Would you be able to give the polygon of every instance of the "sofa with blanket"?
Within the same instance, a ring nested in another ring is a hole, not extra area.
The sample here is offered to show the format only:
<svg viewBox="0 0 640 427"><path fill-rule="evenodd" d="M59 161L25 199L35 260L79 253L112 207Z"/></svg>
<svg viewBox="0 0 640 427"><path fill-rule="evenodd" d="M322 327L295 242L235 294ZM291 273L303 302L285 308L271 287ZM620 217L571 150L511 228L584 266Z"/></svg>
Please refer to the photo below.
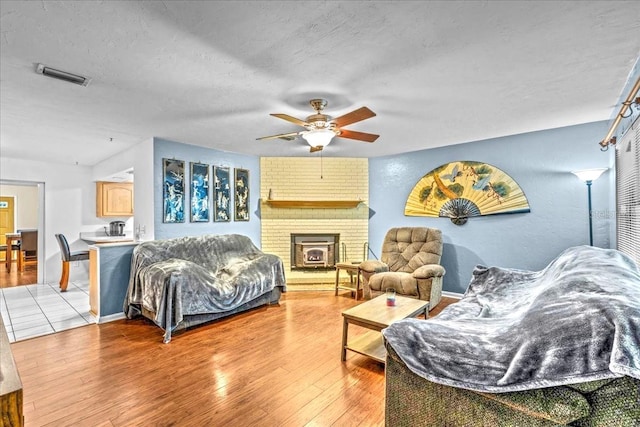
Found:
<svg viewBox="0 0 640 427"><path fill-rule="evenodd" d="M469 286L462 299L428 320L408 319L394 323L382 331L387 349L386 382L386 424L390 426L591 426L640 427L640 271L634 261L617 250L580 246L567 249L542 270L533 271L477 266Z"/></svg>
<svg viewBox="0 0 640 427"><path fill-rule="evenodd" d="M140 315L148 318L165 330L164 342L169 343L173 331L213 320L263 305L278 303L282 292L287 291L282 260L277 256L260 251L248 237L236 234L220 235L189 236L141 243L133 250L130 281L124 304L124 311L128 319Z"/></svg>

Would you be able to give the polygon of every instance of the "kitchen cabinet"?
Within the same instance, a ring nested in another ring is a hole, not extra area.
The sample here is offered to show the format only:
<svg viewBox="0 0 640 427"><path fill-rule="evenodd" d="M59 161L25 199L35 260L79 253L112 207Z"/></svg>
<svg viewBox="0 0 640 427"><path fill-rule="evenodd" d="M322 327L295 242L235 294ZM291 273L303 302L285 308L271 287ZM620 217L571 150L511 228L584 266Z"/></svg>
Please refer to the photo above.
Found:
<svg viewBox="0 0 640 427"><path fill-rule="evenodd" d="M99 217L114 217L133 216L133 182L96 182L96 215Z"/></svg>

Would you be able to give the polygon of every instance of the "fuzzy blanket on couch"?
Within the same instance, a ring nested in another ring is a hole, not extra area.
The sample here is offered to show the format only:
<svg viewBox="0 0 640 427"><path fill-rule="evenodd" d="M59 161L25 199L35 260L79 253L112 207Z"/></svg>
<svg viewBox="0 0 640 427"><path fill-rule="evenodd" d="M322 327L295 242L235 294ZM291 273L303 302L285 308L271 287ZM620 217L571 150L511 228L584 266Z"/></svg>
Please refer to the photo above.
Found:
<svg viewBox="0 0 640 427"><path fill-rule="evenodd" d="M286 290L283 261L275 255L265 253L258 249L246 235L218 235L189 236L141 243L133 251L130 281L123 309L128 318L140 315L144 309L154 314L153 321L165 330L165 343L171 339L171 330L177 328L187 316L229 312L272 291L276 287Z"/></svg>
<svg viewBox="0 0 640 427"><path fill-rule="evenodd" d="M437 316L429 320L407 319L394 323L383 331L383 336L412 372L433 382L483 392L509 392L626 376L640 379L640 272L633 260L617 250L580 246L567 249L544 269L538 272L492 267L477 266L467 291L460 301L447 307Z"/></svg>

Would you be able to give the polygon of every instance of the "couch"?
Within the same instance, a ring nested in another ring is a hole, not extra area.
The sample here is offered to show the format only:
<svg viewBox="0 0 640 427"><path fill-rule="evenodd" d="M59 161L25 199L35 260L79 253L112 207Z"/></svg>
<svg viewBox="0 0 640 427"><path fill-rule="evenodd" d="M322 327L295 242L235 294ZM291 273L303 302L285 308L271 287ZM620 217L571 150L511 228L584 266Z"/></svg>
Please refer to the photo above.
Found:
<svg viewBox="0 0 640 427"><path fill-rule="evenodd" d="M123 310L129 319L140 315L148 318L165 330L164 342L169 343L173 331L213 320L263 305L279 303L280 296L286 289L283 263L279 257L260 251L246 235L217 235L189 236L141 243L133 250L130 280Z"/></svg>
<svg viewBox="0 0 640 427"><path fill-rule="evenodd" d="M533 271L477 266L467 290L461 300L447 307L438 315L428 320L408 319L397 322L382 331L387 349L386 380L386 424L390 426L587 426L640 427L640 271L634 261L617 250L580 246L567 249L540 271Z"/></svg>
<svg viewBox="0 0 640 427"><path fill-rule="evenodd" d="M640 425L640 380L628 377L507 393L485 393L439 384L425 379L410 371L391 347L387 346L387 355L385 371L386 383L385 424L389 426L480 427L544 427L559 426L636 427Z"/></svg>
<svg viewBox="0 0 640 427"><path fill-rule="evenodd" d="M429 310L433 309L441 300L442 292L442 282L445 270L440 264L443 244L441 231L435 228L417 227L399 227L388 230L384 238L380 260L366 260L359 265L362 276L364 297L370 299L382 294L388 289L394 289L397 294L413 298L429 301Z"/></svg>

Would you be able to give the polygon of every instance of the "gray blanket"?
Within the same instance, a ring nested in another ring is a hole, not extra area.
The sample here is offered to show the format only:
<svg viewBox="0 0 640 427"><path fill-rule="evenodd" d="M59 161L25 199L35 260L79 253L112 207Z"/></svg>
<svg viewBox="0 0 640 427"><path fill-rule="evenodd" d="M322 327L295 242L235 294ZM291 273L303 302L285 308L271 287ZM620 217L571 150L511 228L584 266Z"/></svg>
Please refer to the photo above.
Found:
<svg viewBox="0 0 640 427"><path fill-rule="evenodd" d="M215 235L193 236L147 242L138 245L133 252L130 282L124 305L124 311L129 319L140 314L143 308L155 314L154 322L168 332L166 339L170 337L170 330L177 328L186 316L230 311L280 286L285 290L285 280L282 260L275 255L263 253L245 236L233 234L229 235Z"/></svg>
<svg viewBox="0 0 640 427"><path fill-rule="evenodd" d="M460 301L447 307L437 316L428 320L408 319L394 323L382 332L387 342L414 373L436 383L483 392L509 392L626 376L640 379L640 271L631 258L615 250L581 246L567 249L544 269L538 272L477 266L468 289Z"/></svg>

